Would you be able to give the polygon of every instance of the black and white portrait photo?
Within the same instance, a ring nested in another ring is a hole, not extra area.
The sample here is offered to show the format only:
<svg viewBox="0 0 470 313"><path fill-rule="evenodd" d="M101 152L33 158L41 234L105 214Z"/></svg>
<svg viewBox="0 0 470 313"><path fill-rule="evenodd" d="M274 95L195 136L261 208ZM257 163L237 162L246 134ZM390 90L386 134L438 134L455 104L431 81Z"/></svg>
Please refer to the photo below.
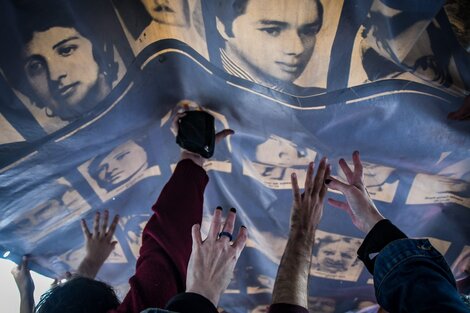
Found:
<svg viewBox="0 0 470 313"><path fill-rule="evenodd" d="M143 145L145 141L139 140L128 140L128 141L116 147L108 153L102 154L82 164L78 169L103 202L106 202L131 187L138 182L149 177L162 175L159 166L149 164L149 157Z"/></svg>
<svg viewBox="0 0 470 313"><path fill-rule="evenodd" d="M165 39L174 39L179 40L189 45L201 55L206 58L208 57L207 48L205 41L205 31L201 4L201 0L113 0L113 3L117 10L123 28L135 55L138 55L145 47L154 42Z"/></svg>
<svg viewBox="0 0 470 313"><path fill-rule="evenodd" d="M271 135L269 138L259 144L255 148L255 160L243 159L243 174L251 177L259 181L268 188L277 189L291 189L291 180L290 176L294 171L299 178L299 182L302 187L306 174L306 167L310 162L316 158L317 152L309 148L299 146L293 142L276 135Z"/></svg>
<svg viewBox="0 0 470 313"><path fill-rule="evenodd" d="M112 41L101 33L91 19L78 22L74 15L94 10L83 3L76 6L66 1L46 0L16 2L14 21L18 35L12 39L13 34L2 32L3 39L11 43L0 52L0 67L6 79L14 91L46 133L50 133L81 117L96 108L109 93L123 75L125 70L121 58ZM84 19L90 16L83 14Z"/></svg>
<svg viewBox="0 0 470 313"><path fill-rule="evenodd" d="M358 278L363 268L363 264L357 257L357 251L362 242L360 239L321 231L317 231L316 241L313 250L312 267L311 265L310 274L314 276L332 279L350 281L357 281Z"/></svg>
<svg viewBox="0 0 470 313"><path fill-rule="evenodd" d="M301 0L293 2L288 0L231 0L229 1L219 1L217 9L216 24L217 30L222 40L222 44L220 48L220 58L224 69L230 74L268 87L282 90L291 87L304 71L311 57L316 46L316 37L322 26L323 20L323 4L318 0Z"/></svg>

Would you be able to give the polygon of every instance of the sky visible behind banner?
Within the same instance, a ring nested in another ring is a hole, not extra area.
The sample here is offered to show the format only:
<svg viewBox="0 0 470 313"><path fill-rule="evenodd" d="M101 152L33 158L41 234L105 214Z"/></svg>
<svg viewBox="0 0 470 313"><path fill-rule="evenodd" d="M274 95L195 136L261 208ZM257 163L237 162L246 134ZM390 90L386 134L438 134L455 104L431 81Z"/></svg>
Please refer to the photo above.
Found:
<svg viewBox="0 0 470 313"><path fill-rule="evenodd" d="M352 151L359 150L365 165L365 184L381 212L412 237L428 237L449 263L457 278L465 277L470 260L470 131L468 124L446 120L447 113L456 110L470 90L470 56L457 42L440 0L391 1L385 0L330 1L310 0L175 0L171 1L91 0L58 0L24 1L2 0L0 39L5 46L0 52L0 249L11 252L8 258L17 262L26 253L33 255L31 268L53 278L75 269L83 256L83 239L78 221L106 208L122 217L115 236L119 243L97 277L116 287L124 296L138 256L142 230L150 216L152 206L175 166L179 153L170 125L178 104L206 110L215 116L217 129L232 128L237 133L218 147L213 158L204 165L211 179L206 192L204 220L208 220L215 206L236 207L241 221L250 231L250 238L221 306L229 312L261 312L269 302L277 269L287 237L291 203L290 174L294 171L302 182L308 163L327 155L331 161L333 175L342 177L336 162L342 157L349 159ZM318 232L310 281L310 306L320 312L343 312L359 308L362 303L375 300L370 276L355 255L363 237L344 213L327 205ZM341 197L331 191L329 197Z"/></svg>

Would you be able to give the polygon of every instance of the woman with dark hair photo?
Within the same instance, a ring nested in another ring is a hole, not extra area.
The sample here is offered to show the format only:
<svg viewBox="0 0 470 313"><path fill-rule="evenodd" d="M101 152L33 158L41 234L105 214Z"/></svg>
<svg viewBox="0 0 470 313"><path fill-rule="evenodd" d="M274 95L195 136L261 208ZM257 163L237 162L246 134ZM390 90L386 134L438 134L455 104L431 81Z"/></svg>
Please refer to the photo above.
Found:
<svg viewBox="0 0 470 313"><path fill-rule="evenodd" d="M52 0L44 1L24 1L15 3L14 8L16 15L12 20L20 34L9 34L21 38L20 43L16 39L16 44L10 45L10 49L1 53L1 66L9 82L19 91L28 97L34 105L45 110L46 115L50 117L57 117L64 121L73 121L95 108L111 91L113 82L117 80L118 65L114 60L113 46L97 33L93 26L77 22L75 16L79 16L81 21L86 20L86 15L90 9L85 11L66 1Z"/></svg>

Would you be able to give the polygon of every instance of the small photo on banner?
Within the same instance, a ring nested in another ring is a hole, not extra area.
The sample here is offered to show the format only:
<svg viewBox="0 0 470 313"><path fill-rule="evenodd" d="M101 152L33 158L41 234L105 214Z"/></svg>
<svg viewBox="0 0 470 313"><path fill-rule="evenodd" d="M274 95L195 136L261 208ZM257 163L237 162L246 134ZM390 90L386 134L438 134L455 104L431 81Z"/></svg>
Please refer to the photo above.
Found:
<svg viewBox="0 0 470 313"><path fill-rule="evenodd" d="M208 58L207 46L205 39L205 30L202 11L201 0L143 0L139 1L129 0L113 0L112 2L117 12L122 27L126 35L130 45L135 55L138 55L145 47L154 42L165 39L175 39L183 42L187 44L199 53L203 57Z"/></svg>
<svg viewBox="0 0 470 313"><path fill-rule="evenodd" d="M301 0L297 1L285 0L254 0L244 1L229 0L225 1L207 1L208 5L213 6L214 21L205 21L208 26L214 28L207 32L211 37L207 38L212 62L230 75L283 92L296 94L299 89L307 88L309 94L317 94L325 91L332 44L338 27L343 1Z"/></svg>
<svg viewBox="0 0 470 313"><path fill-rule="evenodd" d="M144 147L145 140L129 140L122 145L115 147L112 151L100 155L84 163L78 167L79 171L103 202L110 200L131 187L143 179L154 176L160 176L161 172L159 166L149 164L149 157Z"/></svg>
<svg viewBox="0 0 470 313"><path fill-rule="evenodd" d="M36 243L51 234L67 225L78 222L79 218L89 211L91 207L85 200L72 186L65 178L60 178L51 182L43 184L41 190L36 190L35 194L31 196L30 208L17 220L13 222L14 228L13 233L20 238L24 238L31 243Z"/></svg>
<svg viewBox="0 0 470 313"><path fill-rule="evenodd" d="M372 199L388 203L392 203L396 193L399 183L398 177L395 174L395 168L368 162L362 162L363 166L364 179L364 183ZM338 166L337 170L339 178L346 182L346 177L341 169ZM346 162L352 170L355 165L351 162ZM329 190L332 192L337 192L333 190Z"/></svg>
<svg viewBox="0 0 470 313"><path fill-rule="evenodd" d="M470 197L468 196L470 193L470 182L459 179L455 179L439 175L422 174L418 173L414 179L405 204L414 205L425 204L448 203L455 203L470 208Z"/></svg>
<svg viewBox="0 0 470 313"><path fill-rule="evenodd" d="M362 262L357 257L357 251L363 241L361 239L317 230L315 243L313 249L313 253L312 264L310 270L310 274L314 276L330 279L349 281L353 282L357 281L364 267Z"/></svg>
<svg viewBox="0 0 470 313"><path fill-rule="evenodd" d="M464 279L465 278L470 277L470 246L466 245L462 250L457 258L453 263L451 268L453 273L456 280Z"/></svg>
<svg viewBox="0 0 470 313"><path fill-rule="evenodd" d="M291 189L291 174L295 172L298 178L299 187L303 189L308 164L316 159L317 152L309 148L299 146L293 142L281 137L272 134L267 140L256 146L255 155L256 160L253 161L245 159L243 161L243 175L254 178L268 188L275 189Z"/></svg>
<svg viewBox="0 0 470 313"><path fill-rule="evenodd" d="M99 10L103 7L89 1L43 0L45 1L29 1L25 3L15 2L5 14L10 14L16 18L1 19L5 21L17 21L3 27L17 30L10 33L2 32L2 42L9 42L9 49L0 50L0 68L4 77L12 88L23 108L27 109L44 131L49 134L58 130L99 106L124 75L126 70L121 55L107 29L101 27L103 22L108 20L110 12ZM10 122L14 125L21 124L25 116L18 116L18 120L13 116Z"/></svg>

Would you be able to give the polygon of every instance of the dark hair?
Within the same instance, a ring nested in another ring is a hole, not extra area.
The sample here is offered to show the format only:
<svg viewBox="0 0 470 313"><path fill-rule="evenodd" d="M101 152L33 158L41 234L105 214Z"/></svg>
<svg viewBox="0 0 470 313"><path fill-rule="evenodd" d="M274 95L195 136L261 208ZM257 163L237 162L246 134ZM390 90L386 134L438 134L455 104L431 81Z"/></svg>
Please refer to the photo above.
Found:
<svg viewBox="0 0 470 313"><path fill-rule="evenodd" d="M61 285L57 285L41 296L40 300L36 307L36 313L60 313L64 312L71 313L104 313L110 310L118 307L120 303L113 288L105 283L88 278L82 277L77 277Z"/></svg>
<svg viewBox="0 0 470 313"><path fill-rule="evenodd" d="M101 73L106 73L106 81L109 85L117 79L118 65L114 60L114 50L111 42L106 38L106 34L101 33L96 27L86 22L97 18L92 16L89 1L43 0L18 0L4 8L1 18L5 21L1 25L6 29L0 30L0 41L10 43L2 49L0 57L0 65L10 83L17 89L32 99L41 108L45 107L48 103L41 103L25 78L23 66L22 53L25 47L31 40L35 32L42 32L54 27L62 27L73 28L83 36L92 42L93 57L99 67Z"/></svg>
<svg viewBox="0 0 470 313"><path fill-rule="evenodd" d="M233 36L232 25L234 20L241 15L245 14L248 3L249 0L219 0L217 2L216 15L224 25L226 33L230 36ZM318 20L319 25L318 29L322 29L321 28L323 21L323 6L320 0L314 0L317 5L318 14L319 22Z"/></svg>

